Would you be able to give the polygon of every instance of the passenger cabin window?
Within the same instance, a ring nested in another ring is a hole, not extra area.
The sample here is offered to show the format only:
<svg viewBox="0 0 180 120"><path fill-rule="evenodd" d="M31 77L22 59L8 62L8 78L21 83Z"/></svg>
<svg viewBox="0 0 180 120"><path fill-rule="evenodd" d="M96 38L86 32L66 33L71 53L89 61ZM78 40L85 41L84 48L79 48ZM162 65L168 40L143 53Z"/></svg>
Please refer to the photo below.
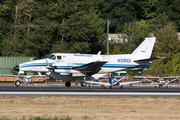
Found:
<svg viewBox="0 0 180 120"><path fill-rule="evenodd" d="M61 56L57 56L57 60L61 60Z"/></svg>

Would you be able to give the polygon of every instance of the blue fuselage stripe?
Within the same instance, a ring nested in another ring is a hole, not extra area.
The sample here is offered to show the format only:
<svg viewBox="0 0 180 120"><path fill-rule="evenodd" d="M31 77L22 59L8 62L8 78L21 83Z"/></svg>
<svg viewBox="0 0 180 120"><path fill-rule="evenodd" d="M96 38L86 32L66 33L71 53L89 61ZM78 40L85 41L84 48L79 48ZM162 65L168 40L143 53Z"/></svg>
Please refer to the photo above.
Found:
<svg viewBox="0 0 180 120"><path fill-rule="evenodd" d="M151 66L149 65L140 65L126 64L106 64L101 67L103 68L146 68ZM43 67L47 66L47 63L31 63L33 64L28 64L20 65L20 68L31 67ZM76 66L57 66L57 68L54 68L52 65L52 69L59 69L70 70L74 67L78 67ZM85 65L85 63L73 63L76 65ZM51 64L53 63L48 63Z"/></svg>

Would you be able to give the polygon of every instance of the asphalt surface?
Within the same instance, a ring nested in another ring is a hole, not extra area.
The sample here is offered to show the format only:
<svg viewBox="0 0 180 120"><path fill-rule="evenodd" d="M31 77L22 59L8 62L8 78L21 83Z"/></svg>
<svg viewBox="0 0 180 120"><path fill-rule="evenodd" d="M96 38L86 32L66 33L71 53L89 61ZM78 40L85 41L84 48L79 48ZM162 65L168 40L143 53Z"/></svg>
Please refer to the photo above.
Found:
<svg viewBox="0 0 180 120"><path fill-rule="evenodd" d="M32 92L179 92L180 94L180 88L176 87L170 88L164 88L166 87L160 88L151 88L140 87L138 88L134 87L128 88L130 87L125 87L121 89L120 87L114 87L111 89L108 87L107 87L104 89L99 86L93 87L73 87L75 86L69 87L55 87L57 86L53 87L36 87L32 86L28 87L27 86L23 87L7 86L0 86L0 92L3 91L13 91L11 92L17 91L24 92L22 91L27 92L29 91L30 92L34 91Z"/></svg>
<svg viewBox="0 0 180 120"><path fill-rule="evenodd" d="M81 87L80 84L77 88L73 83L71 87L65 87L64 84L54 84L56 83L50 84L31 84L28 88L28 85L24 85L20 87L15 87L13 83L0 83L0 95L57 95L76 96L180 96L180 87L176 86L172 86L172 85L167 88L164 86L160 88L153 88L155 87L151 85L149 86L140 85L128 86L124 86L122 89L118 86L113 86L111 90L109 87L104 88L106 89L101 88L101 86L91 86Z"/></svg>

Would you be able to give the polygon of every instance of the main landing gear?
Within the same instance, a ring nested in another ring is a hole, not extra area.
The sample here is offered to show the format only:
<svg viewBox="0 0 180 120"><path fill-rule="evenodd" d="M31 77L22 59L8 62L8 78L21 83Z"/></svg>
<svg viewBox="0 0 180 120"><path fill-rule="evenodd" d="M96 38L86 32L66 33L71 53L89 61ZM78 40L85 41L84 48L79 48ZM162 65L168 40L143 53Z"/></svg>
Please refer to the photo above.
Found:
<svg viewBox="0 0 180 120"><path fill-rule="evenodd" d="M86 87L87 83L85 82L81 82L81 86L84 87Z"/></svg>
<svg viewBox="0 0 180 120"><path fill-rule="evenodd" d="M103 85L100 86L102 87L100 88L105 89L105 86Z"/></svg>
<svg viewBox="0 0 180 120"><path fill-rule="evenodd" d="M65 83L66 88L67 87L70 87L71 85L71 81L70 83L69 81Z"/></svg>

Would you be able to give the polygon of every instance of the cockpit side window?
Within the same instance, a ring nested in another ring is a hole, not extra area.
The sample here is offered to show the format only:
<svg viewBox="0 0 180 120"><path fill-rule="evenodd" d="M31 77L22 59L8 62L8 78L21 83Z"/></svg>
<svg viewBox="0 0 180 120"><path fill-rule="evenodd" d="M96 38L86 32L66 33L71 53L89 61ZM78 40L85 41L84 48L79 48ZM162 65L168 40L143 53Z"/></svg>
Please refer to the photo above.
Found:
<svg viewBox="0 0 180 120"><path fill-rule="evenodd" d="M53 55L52 60L56 60L56 56L54 56Z"/></svg>
<svg viewBox="0 0 180 120"><path fill-rule="evenodd" d="M61 60L61 56L57 56L57 59L60 60Z"/></svg>
<svg viewBox="0 0 180 120"><path fill-rule="evenodd" d="M54 60L56 59L56 56L55 55L51 55L48 57L47 58Z"/></svg>

